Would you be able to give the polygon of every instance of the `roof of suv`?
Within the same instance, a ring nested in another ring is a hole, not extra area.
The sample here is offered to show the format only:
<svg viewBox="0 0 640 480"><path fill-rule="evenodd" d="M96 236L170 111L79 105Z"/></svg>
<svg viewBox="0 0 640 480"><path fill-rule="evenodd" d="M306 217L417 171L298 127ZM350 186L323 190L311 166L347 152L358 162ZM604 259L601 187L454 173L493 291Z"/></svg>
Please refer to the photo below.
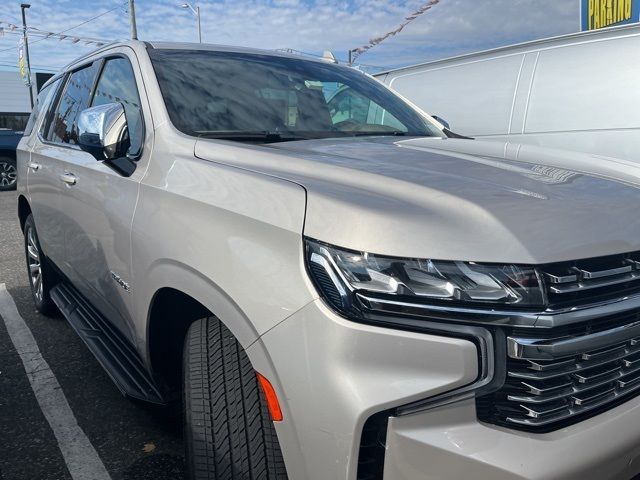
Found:
<svg viewBox="0 0 640 480"><path fill-rule="evenodd" d="M245 47L241 47L225 45L179 42L146 41L134 40L128 40L109 43L78 58L63 67L62 72L70 68L81 62L86 58L111 49L115 47L124 46L136 47L143 46L147 48L160 49L168 49L197 50L223 52L242 53L264 55L279 57L295 58L324 63L325 60L308 56L304 56L273 50L269 50Z"/></svg>

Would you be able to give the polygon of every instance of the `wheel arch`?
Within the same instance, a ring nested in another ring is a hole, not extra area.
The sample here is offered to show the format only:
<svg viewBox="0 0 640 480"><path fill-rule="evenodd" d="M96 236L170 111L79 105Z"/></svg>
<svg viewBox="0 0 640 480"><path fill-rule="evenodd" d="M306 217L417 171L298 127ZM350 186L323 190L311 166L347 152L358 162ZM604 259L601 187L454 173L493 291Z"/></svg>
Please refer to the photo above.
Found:
<svg viewBox="0 0 640 480"><path fill-rule="evenodd" d="M198 319L208 316L214 316L220 320L238 340L249 358L254 369L264 375L272 384L279 394L280 405L284 414L284 421L278 423L276 428L290 478L301 478L307 475L304 465L300 460L302 453L298 446L297 435L283 388L266 346L259 340L259 335L240 307L213 282L185 265L172 261L164 261L150 268L143 288L148 288L148 316L146 326L146 353L151 371L158 384L169 388L174 395L182 390L182 368L184 344L189 327ZM148 279L155 279L154 285L149 285Z"/></svg>
<svg viewBox="0 0 640 480"><path fill-rule="evenodd" d="M19 195L18 200L18 214L21 230L24 231L24 226L27 218L32 212L30 205L28 201L24 195Z"/></svg>
<svg viewBox="0 0 640 480"><path fill-rule="evenodd" d="M152 372L158 381L167 386L172 390L180 389L182 358L185 337L191 324L199 319L212 314L207 307L191 296L179 290L169 287L163 287L154 294L149 310L147 328L148 356Z"/></svg>
<svg viewBox="0 0 640 480"><path fill-rule="evenodd" d="M152 288L147 310L146 335L146 353L150 368L157 380L171 387L179 387L184 341L189 326L195 321L206 316L215 316L225 325L245 349L259 337L254 327L238 305L216 285L196 271L176 262L163 263L150 269L154 272L145 278L164 279L172 280Z"/></svg>

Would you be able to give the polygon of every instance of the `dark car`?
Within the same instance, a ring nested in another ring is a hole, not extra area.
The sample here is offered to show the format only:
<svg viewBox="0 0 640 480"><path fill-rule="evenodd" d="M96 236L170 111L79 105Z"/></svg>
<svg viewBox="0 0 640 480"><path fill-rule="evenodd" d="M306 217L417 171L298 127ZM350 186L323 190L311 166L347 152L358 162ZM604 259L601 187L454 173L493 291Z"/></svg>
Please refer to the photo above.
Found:
<svg viewBox="0 0 640 480"><path fill-rule="evenodd" d="M12 190L16 188L17 177L16 162L16 149L19 142L22 137L23 132L16 132L12 130L4 129L0 129L0 191Z"/></svg>

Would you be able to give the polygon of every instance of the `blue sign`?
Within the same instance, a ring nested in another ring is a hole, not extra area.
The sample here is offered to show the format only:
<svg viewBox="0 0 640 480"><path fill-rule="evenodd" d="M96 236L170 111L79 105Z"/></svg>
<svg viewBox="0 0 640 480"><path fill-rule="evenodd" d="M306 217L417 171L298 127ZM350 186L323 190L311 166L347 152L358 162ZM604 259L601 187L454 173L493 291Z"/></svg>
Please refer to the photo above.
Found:
<svg viewBox="0 0 640 480"><path fill-rule="evenodd" d="M581 27L582 31L594 30L602 28L640 22L640 0L581 0Z"/></svg>

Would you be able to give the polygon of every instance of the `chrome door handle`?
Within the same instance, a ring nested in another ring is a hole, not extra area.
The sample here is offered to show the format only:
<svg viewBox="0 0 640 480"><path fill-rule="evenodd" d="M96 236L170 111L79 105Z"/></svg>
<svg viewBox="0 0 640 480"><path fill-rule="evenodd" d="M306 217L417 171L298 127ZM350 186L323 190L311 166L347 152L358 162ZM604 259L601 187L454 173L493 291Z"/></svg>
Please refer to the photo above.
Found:
<svg viewBox="0 0 640 480"><path fill-rule="evenodd" d="M34 171L36 171L40 169L40 164L39 164L35 162L29 162L28 164L28 168Z"/></svg>
<svg viewBox="0 0 640 480"><path fill-rule="evenodd" d="M60 180L65 183L69 185L75 185L77 182L77 177L74 175L70 173L65 173L60 175Z"/></svg>

